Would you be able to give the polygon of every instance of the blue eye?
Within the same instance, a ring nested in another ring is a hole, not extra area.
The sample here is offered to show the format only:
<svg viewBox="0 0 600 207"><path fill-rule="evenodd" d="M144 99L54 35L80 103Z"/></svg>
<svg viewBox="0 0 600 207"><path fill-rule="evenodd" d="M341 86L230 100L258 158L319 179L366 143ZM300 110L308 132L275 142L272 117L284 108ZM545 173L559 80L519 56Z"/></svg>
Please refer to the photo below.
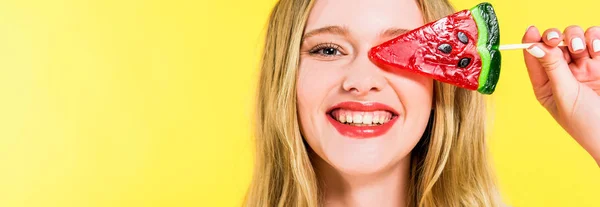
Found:
<svg viewBox="0 0 600 207"><path fill-rule="evenodd" d="M342 53L340 51L340 47L337 45L331 43L328 43L324 44L320 44L316 46L308 52L312 55L329 56L333 56L342 55Z"/></svg>

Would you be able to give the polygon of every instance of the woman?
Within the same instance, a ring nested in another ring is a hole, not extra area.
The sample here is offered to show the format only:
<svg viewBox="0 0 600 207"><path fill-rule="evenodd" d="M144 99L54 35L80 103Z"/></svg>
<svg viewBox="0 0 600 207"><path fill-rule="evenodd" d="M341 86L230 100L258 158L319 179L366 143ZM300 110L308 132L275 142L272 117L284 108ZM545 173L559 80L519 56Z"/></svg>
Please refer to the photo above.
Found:
<svg viewBox="0 0 600 207"><path fill-rule="evenodd" d="M484 103L481 94L438 82L413 73L392 74L382 71L368 59L367 53L370 48L404 32L453 13L451 5L445 0L374 0L370 1L348 0L280 0L270 16L259 83L256 128L256 171L246 199L246 206L496 206L500 203L488 163L484 135ZM553 116L596 160L600 162L600 131L592 126L600 126L600 42L592 41L600 38L600 29L592 28L585 32L579 27L568 27L563 34L555 29L545 31L543 38L535 27L530 27L524 36L523 42L539 42L525 52L525 59L536 96L540 102ZM556 46L563 38L570 47L562 49Z"/></svg>

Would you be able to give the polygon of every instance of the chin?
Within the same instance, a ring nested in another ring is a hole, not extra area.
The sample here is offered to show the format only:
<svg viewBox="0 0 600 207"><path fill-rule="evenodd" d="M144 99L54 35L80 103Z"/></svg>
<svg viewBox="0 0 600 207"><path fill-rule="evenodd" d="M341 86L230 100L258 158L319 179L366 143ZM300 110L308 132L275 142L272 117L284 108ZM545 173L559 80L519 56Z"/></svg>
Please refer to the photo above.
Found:
<svg viewBox="0 0 600 207"><path fill-rule="evenodd" d="M374 175L389 171L401 166L401 164L409 161L410 157L410 151L418 141L418 138L395 136L391 136L399 133L388 133L378 137L367 139L359 139L349 138L341 135L333 136L332 145L324 146L321 157L325 159L327 163L341 173L348 175Z"/></svg>
<svg viewBox="0 0 600 207"><path fill-rule="evenodd" d="M392 159L385 160L381 159L377 160L362 160L358 161L354 160L345 160L337 162L332 160L332 167L342 174L347 175L354 176L358 176L377 175L382 173L391 171L396 168L400 166L400 160Z"/></svg>

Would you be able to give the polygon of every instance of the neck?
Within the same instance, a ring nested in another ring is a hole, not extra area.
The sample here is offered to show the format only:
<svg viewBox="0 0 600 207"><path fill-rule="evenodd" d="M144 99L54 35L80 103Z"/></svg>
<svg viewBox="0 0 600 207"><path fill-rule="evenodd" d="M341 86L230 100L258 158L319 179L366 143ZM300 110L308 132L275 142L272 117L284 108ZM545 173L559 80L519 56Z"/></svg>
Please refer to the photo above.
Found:
<svg viewBox="0 0 600 207"><path fill-rule="evenodd" d="M407 190L409 179L410 155L402 160L396 165L377 173L354 175L347 174L338 171L315 154L313 161L316 173L323 188L323 202L325 207L349 206L347 207L370 206L393 207L402 207L406 206Z"/></svg>

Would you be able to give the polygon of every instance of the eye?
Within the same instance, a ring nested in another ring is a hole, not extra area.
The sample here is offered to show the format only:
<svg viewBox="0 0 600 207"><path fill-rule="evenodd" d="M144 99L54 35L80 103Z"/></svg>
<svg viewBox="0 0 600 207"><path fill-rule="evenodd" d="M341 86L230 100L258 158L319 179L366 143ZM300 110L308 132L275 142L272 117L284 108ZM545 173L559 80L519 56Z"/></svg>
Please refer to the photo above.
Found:
<svg viewBox="0 0 600 207"><path fill-rule="evenodd" d="M320 44L311 49L309 52L312 55L318 55L327 57L334 56L343 55L341 51L341 47L335 44L331 43L323 43L325 44Z"/></svg>

